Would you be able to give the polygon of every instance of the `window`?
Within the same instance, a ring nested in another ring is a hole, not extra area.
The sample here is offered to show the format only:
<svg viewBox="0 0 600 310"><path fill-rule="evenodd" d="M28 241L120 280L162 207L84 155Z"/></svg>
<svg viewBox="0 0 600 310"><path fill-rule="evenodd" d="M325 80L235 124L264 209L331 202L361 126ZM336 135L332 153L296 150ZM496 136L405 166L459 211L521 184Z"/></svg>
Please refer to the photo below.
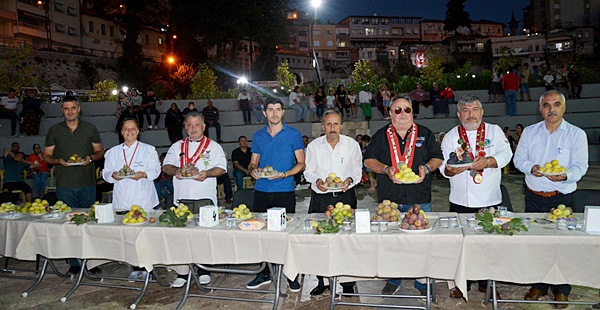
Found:
<svg viewBox="0 0 600 310"><path fill-rule="evenodd" d="M148 45L150 44L149 34L145 34L145 44Z"/></svg>
<svg viewBox="0 0 600 310"><path fill-rule="evenodd" d="M367 57L368 59L372 58L372 52L370 51L367 52Z"/></svg>
<svg viewBox="0 0 600 310"><path fill-rule="evenodd" d="M314 29L313 31L313 35L316 35L314 36L319 35L320 35L320 30L318 29Z"/></svg>
<svg viewBox="0 0 600 310"><path fill-rule="evenodd" d="M307 31L305 30L300 30L298 33L299 36L306 37L307 35Z"/></svg>
<svg viewBox="0 0 600 310"><path fill-rule="evenodd" d="M371 23L373 25L379 25L379 19L377 18L372 18Z"/></svg>
<svg viewBox="0 0 600 310"><path fill-rule="evenodd" d="M158 44L161 45L163 44L163 40L160 36L158 39Z"/></svg>
<svg viewBox="0 0 600 310"><path fill-rule="evenodd" d="M66 32L66 28L65 26L61 24L55 23L55 31L59 33L64 33Z"/></svg>
<svg viewBox="0 0 600 310"><path fill-rule="evenodd" d="M480 42L476 43L476 46L477 50L483 50L484 48L484 43Z"/></svg>
<svg viewBox="0 0 600 310"><path fill-rule="evenodd" d="M308 46L307 42L299 42L299 47L303 48L307 48Z"/></svg>
<svg viewBox="0 0 600 310"><path fill-rule="evenodd" d="M418 28L414 28L413 31L414 34L419 34L419 29Z"/></svg>
<svg viewBox="0 0 600 310"><path fill-rule="evenodd" d="M332 30L328 29L326 29L326 35L330 36L334 34L333 33Z"/></svg>
<svg viewBox="0 0 600 310"><path fill-rule="evenodd" d="M101 35L105 36L106 34L106 26L105 24L101 24L100 30L101 34Z"/></svg>
<svg viewBox="0 0 600 310"><path fill-rule="evenodd" d="M110 26L109 29L109 33L110 37L114 37L115 35L115 31L113 30L115 30L114 26Z"/></svg>
<svg viewBox="0 0 600 310"><path fill-rule="evenodd" d="M95 32L94 27L94 23L93 21L89 21L88 26L88 31L89 33L93 33Z"/></svg>
<svg viewBox="0 0 600 310"><path fill-rule="evenodd" d="M556 20L560 20L560 14L555 14L554 19Z"/></svg>
<svg viewBox="0 0 600 310"><path fill-rule="evenodd" d="M553 7L555 9L560 9L560 4L559 3L555 3Z"/></svg>
<svg viewBox="0 0 600 310"><path fill-rule="evenodd" d="M314 41L313 42L313 46L320 46L320 41L316 40Z"/></svg>
<svg viewBox="0 0 600 310"><path fill-rule="evenodd" d="M332 45L333 47L333 41L327 41L327 46L331 47Z"/></svg>
<svg viewBox="0 0 600 310"><path fill-rule="evenodd" d="M374 35L376 34L375 29L376 28L365 28L365 35L369 36L370 35Z"/></svg>
<svg viewBox="0 0 600 310"><path fill-rule="evenodd" d="M406 28L406 32L405 30L406 34L411 34L411 28Z"/></svg>
<svg viewBox="0 0 600 310"><path fill-rule="evenodd" d="M71 36L77 36L77 32L76 28L72 27L68 27L68 35Z"/></svg>
<svg viewBox="0 0 600 310"><path fill-rule="evenodd" d="M63 13L65 12L65 6L64 4L59 2L55 2L54 5L54 9L56 12Z"/></svg>
<svg viewBox="0 0 600 310"><path fill-rule="evenodd" d="M346 47L346 42L342 41L338 43L338 47L342 48Z"/></svg>
<svg viewBox="0 0 600 310"><path fill-rule="evenodd" d="M70 16L77 16L77 12L76 8L71 6L67 6L67 14Z"/></svg>
<svg viewBox="0 0 600 310"><path fill-rule="evenodd" d="M393 57L397 56L396 55L396 50L395 49L391 49L390 51L390 55Z"/></svg>

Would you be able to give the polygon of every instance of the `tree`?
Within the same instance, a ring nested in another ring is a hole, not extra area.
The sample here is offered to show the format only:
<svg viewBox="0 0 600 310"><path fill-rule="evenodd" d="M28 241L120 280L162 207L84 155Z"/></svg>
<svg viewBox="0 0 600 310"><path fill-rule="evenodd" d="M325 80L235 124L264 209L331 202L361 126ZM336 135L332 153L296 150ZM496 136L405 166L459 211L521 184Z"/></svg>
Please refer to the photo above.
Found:
<svg viewBox="0 0 600 310"><path fill-rule="evenodd" d="M38 77L36 74L39 70L37 65L24 65L31 51L30 46L26 46L20 49L6 48L0 55L0 90L8 92L8 88L13 88L18 89L23 86L36 86L40 82Z"/></svg>
<svg viewBox="0 0 600 310"><path fill-rule="evenodd" d="M95 84L93 90L87 93L88 98L89 96L89 101L94 102L113 101L117 101L117 96L112 94L112 91L117 89L117 84L112 80L104 80Z"/></svg>
<svg viewBox="0 0 600 310"><path fill-rule="evenodd" d="M192 81L191 88L193 97L200 99L210 98L214 97L217 91L217 88L215 84L217 80L217 78L213 70L206 64L200 64Z"/></svg>
<svg viewBox="0 0 600 310"><path fill-rule="evenodd" d="M423 79L430 82L441 81L443 77L444 65L443 67L444 57L440 54L442 54L439 48L434 46L433 48L428 48L427 53L427 66L421 67L420 69Z"/></svg>
<svg viewBox="0 0 600 310"><path fill-rule="evenodd" d="M175 89L175 93L180 95L180 97L185 98L190 94L191 90L191 84L194 77L195 77L196 71L193 66L194 65L188 64L177 65L176 71L169 76L173 82L173 86Z"/></svg>
<svg viewBox="0 0 600 310"><path fill-rule="evenodd" d="M465 11L465 2L468 0L449 0L447 6L446 16L444 24L444 30L449 32L455 31L460 27L466 27L470 32L471 26L470 13Z"/></svg>
<svg viewBox="0 0 600 310"><path fill-rule="evenodd" d="M287 60L278 66L276 75L279 85L284 88L284 90L289 92L290 91L296 86L296 78L294 74L289 71L289 65L287 61Z"/></svg>

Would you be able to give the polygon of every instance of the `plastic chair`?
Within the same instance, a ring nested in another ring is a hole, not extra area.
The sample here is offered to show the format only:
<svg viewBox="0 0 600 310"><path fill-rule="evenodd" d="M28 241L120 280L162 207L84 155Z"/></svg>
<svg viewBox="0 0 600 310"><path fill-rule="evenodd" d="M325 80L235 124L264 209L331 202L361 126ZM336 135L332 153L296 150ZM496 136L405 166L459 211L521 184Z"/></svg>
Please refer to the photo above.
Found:
<svg viewBox="0 0 600 310"><path fill-rule="evenodd" d="M3 191L4 182L5 174L5 170L0 169L0 191ZM21 198L22 203L25 203L26 199L26 196L24 192L20 190L12 190L11 193L14 194L18 194L22 197Z"/></svg>
<svg viewBox="0 0 600 310"><path fill-rule="evenodd" d="M244 204L251 210L249 211L254 211L253 209L254 195L254 189L242 189L244 190L239 190L234 193L233 198L232 206L235 207L239 206L240 204Z"/></svg>
<svg viewBox="0 0 600 310"><path fill-rule="evenodd" d="M48 178L48 182L45 189L45 193L46 195L49 191L53 191L56 192L56 188L55 171L55 167L52 167L50 170L50 177Z"/></svg>
<svg viewBox="0 0 600 310"><path fill-rule="evenodd" d="M596 205L596 206L600 205L600 190L588 189L578 189L573 193L574 197L575 204L573 207L573 211L579 213L583 213L585 210L585 206L591 206Z"/></svg>

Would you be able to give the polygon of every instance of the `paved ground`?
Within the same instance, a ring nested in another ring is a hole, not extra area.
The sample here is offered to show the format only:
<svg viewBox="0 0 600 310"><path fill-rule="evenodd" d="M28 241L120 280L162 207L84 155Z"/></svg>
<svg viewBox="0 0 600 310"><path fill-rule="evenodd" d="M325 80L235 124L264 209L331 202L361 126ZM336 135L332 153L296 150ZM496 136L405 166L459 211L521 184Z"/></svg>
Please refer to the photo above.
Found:
<svg viewBox="0 0 600 310"><path fill-rule="evenodd" d="M0 309L27 309L31 308L42 309L124 309L129 307L138 292L96 287L82 287L64 304L58 300L69 291L74 282L70 279L63 279L53 275L49 275L26 299L19 295L31 285L32 281L0 278ZM137 309L175 309L181 298L184 289L163 288L153 283ZM448 290L446 282L436 283L438 302L434 305L434 309L475 309L492 308L482 306L483 294L471 291L468 303L463 299L453 299L448 297ZM283 299L280 309L320 310L329 308L329 292L315 298L308 295L309 287L298 293L291 293L288 297ZM196 298L191 298L185 305L184 309L270 309L269 305L249 302L236 302ZM519 212L524 210L522 187L523 176L510 174L503 177L503 182L508 188L515 211ZM447 211L449 187L447 180L439 179L433 182L433 211ZM579 184L580 189L600 189L600 165L592 165L586 176ZM528 290L528 286L500 284L499 291L505 298L521 299ZM593 300L600 301L599 290L581 287L574 287L571 296L571 300ZM215 275L212 283L242 287L251 279L247 276L225 276ZM359 292L379 293L384 285L384 281L361 281L356 285ZM363 187L356 191L361 205L374 208L376 199L375 194L367 192ZM301 190L297 192L298 198L297 213L305 213L308 207L310 192L306 190ZM500 309L551 309L550 305L503 304ZM127 274L127 266L112 264L102 268L105 274L119 274L123 276ZM362 301L378 304L401 304L397 300L377 298L363 298ZM418 292L412 287L411 281L404 281L402 288L396 294L413 294ZM159 268L159 277L168 283L174 279L174 274ZM11 263L11 267L30 267L30 263ZM335 309L359 309L364 307L339 306ZM589 309L589 307L572 305L567 309ZM67 269L63 261L57 261L57 266L63 270ZM262 298L248 294L236 294L252 298ZM420 301L415 300L411 304L424 304ZM398 262L399 267L410 262ZM235 293L225 293L230 297ZM407 306L406 300L401 303Z"/></svg>

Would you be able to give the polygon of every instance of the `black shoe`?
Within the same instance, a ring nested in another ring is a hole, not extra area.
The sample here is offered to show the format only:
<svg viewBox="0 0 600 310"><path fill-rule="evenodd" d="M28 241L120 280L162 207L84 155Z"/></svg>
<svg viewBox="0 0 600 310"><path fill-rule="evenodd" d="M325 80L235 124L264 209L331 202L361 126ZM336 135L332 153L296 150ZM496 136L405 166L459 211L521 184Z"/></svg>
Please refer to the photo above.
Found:
<svg viewBox="0 0 600 310"><path fill-rule="evenodd" d="M80 273L81 269L81 267L79 266L71 266L68 271L67 274L67 275L71 275L76 276Z"/></svg>
<svg viewBox="0 0 600 310"><path fill-rule="evenodd" d="M346 286L342 286L343 290L343 293L347 293L354 294L355 292L354 290L354 286L349 286L350 285Z"/></svg>
<svg viewBox="0 0 600 310"><path fill-rule="evenodd" d="M310 293L310 295L315 296L317 296L322 294L326 291L325 290L329 289L329 285L325 286L326 285L319 285L313 289Z"/></svg>
<svg viewBox="0 0 600 310"><path fill-rule="evenodd" d="M93 268L88 270L89 274L94 275L101 274L102 272L100 268L96 267Z"/></svg>
<svg viewBox="0 0 600 310"><path fill-rule="evenodd" d="M418 289L419 292L421 296L427 296L427 288L425 287L426 288L422 288Z"/></svg>

